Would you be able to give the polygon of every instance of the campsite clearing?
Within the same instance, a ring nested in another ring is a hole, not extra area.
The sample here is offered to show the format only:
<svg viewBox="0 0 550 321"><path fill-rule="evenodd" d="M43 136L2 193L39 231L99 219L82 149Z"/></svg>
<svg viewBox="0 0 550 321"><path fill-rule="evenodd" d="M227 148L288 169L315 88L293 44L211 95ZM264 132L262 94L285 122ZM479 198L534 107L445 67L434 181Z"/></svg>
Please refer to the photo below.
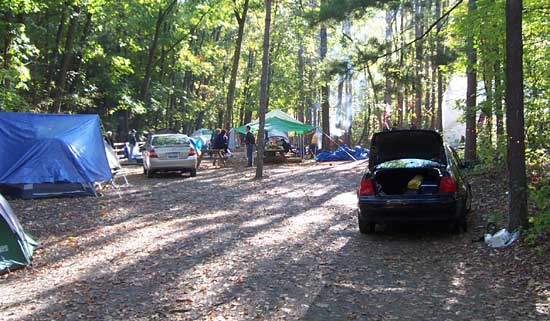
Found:
<svg viewBox="0 0 550 321"><path fill-rule="evenodd" d="M521 265L525 258L520 250L517 259L501 259L512 252L491 250L479 243L470 242L477 232L456 236L432 227L388 227L373 235L365 236L357 232L355 191L364 162L326 163L266 167L267 178L260 182L253 180L254 170L227 168L200 171L195 179L172 174L146 180L137 166L128 177L132 186L122 189L122 199L113 191L107 191L103 197L21 200L10 202L24 227L41 241L43 247L35 252L33 267L2 276L0 280L0 320L366 320L544 320L548 311L548 288L535 271ZM474 203L475 212L490 204ZM501 200L482 197L484 203Z"/></svg>

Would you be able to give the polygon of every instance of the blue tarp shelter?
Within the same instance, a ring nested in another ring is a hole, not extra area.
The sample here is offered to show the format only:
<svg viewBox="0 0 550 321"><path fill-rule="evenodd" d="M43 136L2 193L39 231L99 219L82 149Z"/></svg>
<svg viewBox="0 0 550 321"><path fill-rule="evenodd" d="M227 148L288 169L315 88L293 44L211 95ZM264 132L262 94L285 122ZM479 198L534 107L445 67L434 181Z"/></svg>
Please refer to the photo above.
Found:
<svg viewBox="0 0 550 321"><path fill-rule="evenodd" d="M0 185L11 194L25 198L33 198L63 195L84 195L94 194L92 183L111 179L112 176L106 154L100 127L100 118L96 115L73 115L0 112L0 152L3 156L0 160Z"/></svg>
<svg viewBox="0 0 550 321"><path fill-rule="evenodd" d="M318 153L315 159L317 162L334 161L344 161L355 160L363 160L369 158L369 150L362 148L358 146L352 149L345 145L341 145L336 151L332 152L324 150Z"/></svg>

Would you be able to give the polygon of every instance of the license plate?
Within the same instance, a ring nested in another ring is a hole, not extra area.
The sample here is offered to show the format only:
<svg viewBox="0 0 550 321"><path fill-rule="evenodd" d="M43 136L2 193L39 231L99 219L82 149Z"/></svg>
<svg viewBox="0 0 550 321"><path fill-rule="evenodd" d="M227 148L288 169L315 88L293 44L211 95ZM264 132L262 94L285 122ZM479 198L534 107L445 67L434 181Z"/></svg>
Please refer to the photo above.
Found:
<svg viewBox="0 0 550 321"><path fill-rule="evenodd" d="M168 153L167 156L168 159L178 159L179 157L179 153Z"/></svg>

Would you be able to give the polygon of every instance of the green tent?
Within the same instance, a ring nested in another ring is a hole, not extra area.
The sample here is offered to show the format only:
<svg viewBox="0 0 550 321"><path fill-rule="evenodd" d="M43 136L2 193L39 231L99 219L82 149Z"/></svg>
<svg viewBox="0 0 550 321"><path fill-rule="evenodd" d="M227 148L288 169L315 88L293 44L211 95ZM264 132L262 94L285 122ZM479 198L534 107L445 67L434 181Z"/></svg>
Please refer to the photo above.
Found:
<svg viewBox="0 0 550 321"><path fill-rule="evenodd" d="M4 197L0 194L0 274L12 270L25 266L31 263L33 252L38 243L28 234L24 231L22 227L10 206Z"/></svg>
<svg viewBox="0 0 550 321"><path fill-rule="evenodd" d="M266 113L265 126L265 130L268 132L273 130L274 131L283 132L287 133L292 132L298 135L302 135L307 133L315 129L314 126L304 124L293 118L287 114L279 110L274 110ZM251 127L251 131L255 132L259 130L259 119L238 128L235 130L241 133L246 133L246 127L247 125Z"/></svg>

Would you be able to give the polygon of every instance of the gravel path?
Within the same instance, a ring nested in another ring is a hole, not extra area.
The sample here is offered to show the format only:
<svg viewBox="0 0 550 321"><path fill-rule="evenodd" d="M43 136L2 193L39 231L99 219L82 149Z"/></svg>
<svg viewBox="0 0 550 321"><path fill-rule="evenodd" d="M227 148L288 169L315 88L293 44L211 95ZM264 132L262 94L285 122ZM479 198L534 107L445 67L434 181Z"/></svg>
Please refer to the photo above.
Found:
<svg viewBox="0 0 550 321"><path fill-rule="evenodd" d="M36 252L34 267L0 277L0 320L549 320L546 285L499 263L503 256L479 243L472 243L472 234L452 235L442 226L386 226L374 235L364 236L357 231L355 189L365 163L347 163L295 165L267 167L267 178L260 182L252 180L253 171L232 168L203 170L193 179L172 174L148 180L136 170L129 177L132 186L122 189L121 196L110 190L101 198L56 199L11 202L23 225L42 242L43 248Z"/></svg>

